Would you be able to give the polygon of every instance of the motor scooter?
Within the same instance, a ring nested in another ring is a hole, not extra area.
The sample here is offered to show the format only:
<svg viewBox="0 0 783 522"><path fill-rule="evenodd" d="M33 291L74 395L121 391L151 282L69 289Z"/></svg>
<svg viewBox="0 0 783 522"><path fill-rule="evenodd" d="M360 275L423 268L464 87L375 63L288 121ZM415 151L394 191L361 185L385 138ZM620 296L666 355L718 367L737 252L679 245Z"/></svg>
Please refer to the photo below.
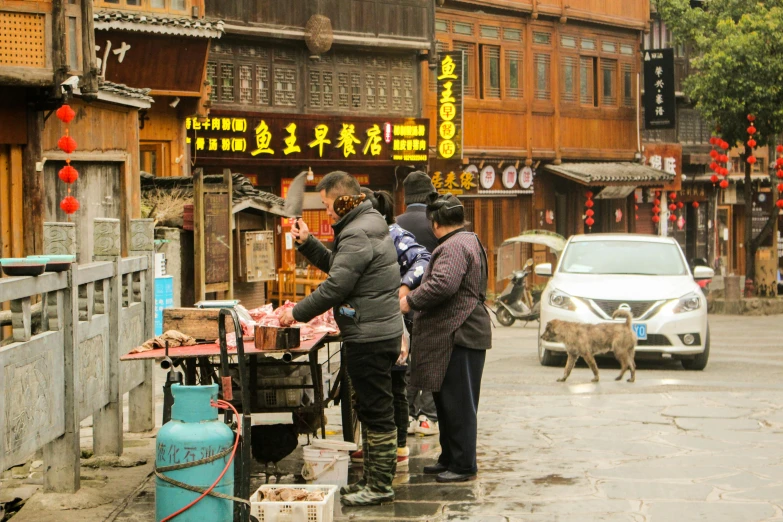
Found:
<svg viewBox="0 0 783 522"><path fill-rule="evenodd" d="M509 327L517 320L528 322L540 319L540 302L533 302L532 294L527 288L526 281L531 272L533 264L533 260L529 259L521 270L514 271L509 284L496 302L497 306L495 314L499 323L504 326Z"/></svg>

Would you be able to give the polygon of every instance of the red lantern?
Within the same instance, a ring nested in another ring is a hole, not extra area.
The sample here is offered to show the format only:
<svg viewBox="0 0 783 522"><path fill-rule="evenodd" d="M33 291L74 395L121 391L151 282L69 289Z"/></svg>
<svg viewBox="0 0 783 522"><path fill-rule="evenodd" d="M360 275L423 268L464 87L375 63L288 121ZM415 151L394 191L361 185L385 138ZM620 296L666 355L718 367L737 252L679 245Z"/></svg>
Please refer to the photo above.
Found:
<svg viewBox="0 0 783 522"><path fill-rule="evenodd" d="M746 161L750 164L752 165L756 163L757 162L757 158L754 156L749 156Z"/></svg>
<svg viewBox="0 0 783 522"><path fill-rule="evenodd" d="M589 208L593 208L594 204L595 203L591 200L587 200L585 203L585 205L589 210Z"/></svg>
<svg viewBox="0 0 783 522"><path fill-rule="evenodd" d="M729 161L729 157L726 155L721 155L720 158L720 162L722 163L726 163Z"/></svg>
<svg viewBox="0 0 783 522"><path fill-rule="evenodd" d="M725 179L720 182L720 186L723 190L724 189L728 188L729 184L729 182Z"/></svg>
<svg viewBox="0 0 783 522"><path fill-rule="evenodd" d="M660 221L660 217L657 215L653 215L652 217L652 221L655 223L659 223Z"/></svg>
<svg viewBox="0 0 783 522"><path fill-rule="evenodd" d="M656 198L653 202L655 206L659 206L661 202L660 201L660 200ZM658 195L657 193L656 195Z"/></svg>
<svg viewBox="0 0 783 522"><path fill-rule="evenodd" d="M752 125L747 128L747 131L750 136L751 135L755 134L757 130L753 125Z"/></svg>
<svg viewBox="0 0 783 522"><path fill-rule="evenodd" d="M58 176L60 180L67 184L73 183L78 179L79 175L77 170L69 165L67 165L59 171Z"/></svg>
<svg viewBox="0 0 783 522"><path fill-rule="evenodd" d="M783 153L783 145L777 145L776 149L778 153Z"/></svg>
<svg viewBox="0 0 783 522"><path fill-rule="evenodd" d="M635 215L635 220L637 220L638 222L639 216L637 215Z"/></svg>
<svg viewBox="0 0 783 522"><path fill-rule="evenodd" d="M718 151L716 149L712 149L710 152L710 156L714 159L718 159L717 158L719 155Z"/></svg>
<svg viewBox="0 0 783 522"><path fill-rule="evenodd" d="M656 189L655 194L656 197L660 197L661 193L661 191Z"/></svg>
<svg viewBox="0 0 783 522"><path fill-rule="evenodd" d="M726 168L722 168L721 170L721 174L725 177L728 176L729 172L730 171Z"/></svg>
<svg viewBox="0 0 783 522"><path fill-rule="evenodd" d="M684 203L682 202L678 202L677 204L677 208L680 209L682 209L684 207Z"/></svg>
<svg viewBox="0 0 783 522"><path fill-rule="evenodd" d="M588 227L592 227L595 222L593 218L589 217L585 220L585 222Z"/></svg>
<svg viewBox="0 0 783 522"><path fill-rule="evenodd" d="M652 211L655 215L656 214L660 213L660 207L656 206L655 205L652 209Z"/></svg>
<svg viewBox="0 0 783 522"><path fill-rule="evenodd" d="M718 177L717 175L712 175L710 178L710 179L713 184L713 185L717 183L719 178Z"/></svg>
<svg viewBox="0 0 783 522"><path fill-rule="evenodd" d="M779 199L776 203L776 206L781 209L783 209L783 199Z"/></svg>
<svg viewBox="0 0 783 522"><path fill-rule="evenodd" d="M670 214L669 219L669 221L673 222L676 221L677 218L676 215L672 214Z"/></svg>
<svg viewBox="0 0 783 522"><path fill-rule="evenodd" d="M80 205L77 199L72 196L67 196L60 202L60 207L65 213L69 215L75 213L79 209Z"/></svg>
<svg viewBox="0 0 783 522"><path fill-rule="evenodd" d="M710 167L711 170L716 171L719 167L718 163L714 162L712 162L709 167Z"/></svg>
<svg viewBox="0 0 783 522"><path fill-rule="evenodd" d="M692 207L698 209L700 205L698 201L694 201L692 204Z"/></svg>
<svg viewBox="0 0 783 522"><path fill-rule="evenodd" d="M750 113L747 117L747 119L751 122L755 121L755 116L751 114Z"/></svg>
<svg viewBox="0 0 783 522"><path fill-rule="evenodd" d="M589 191L587 191L585 195L587 199L591 199L593 196L593 192Z"/></svg>
<svg viewBox="0 0 783 522"><path fill-rule="evenodd" d="M591 209L587 209L585 213L586 216L588 217L592 217L594 215L594 211Z"/></svg>
<svg viewBox="0 0 783 522"><path fill-rule="evenodd" d="M672 212L676 211L677 207L678 206L674 203L671 203L668 208Z"/></svg>
<svg viewBox="0 0 783 522"><path fill-rule="evenodd" d="M64 104L56 111L56 115L58 119L67 124L71 122L75 118L75 113L72 108L68 104Z"/></svg>
<svg viewBox="0 0 783 522"><path fill-rule="evenodd" d="M751 138L747 142L748 147L753 148L755 148L757 144L756 140L755 140Z"/></svg>
<svg viewBox="0 0 783 522"><path fill-rule="evenodd" d="M638 207L639 209L638 205L635 205L635 211L638 211Z"/></svg>
<svg viewBox="0 0 783 522"><path fill-rule="evenodd" d="M776 175L779 179L783 179L783 170L777 170Z"/></svg>
<svg viewBox="0 0 783 522"><path fill-rule="evenodd" d="M709 140L710 145L716 145L718 140L715 136L711 136Z"/></svg>
<svg viewBox="0 0 783 522"><path fill-rule="evenodd" d="M60 138L58 142L58 148L67 154L73 153L76 149L77 145L74 139L68 135L67 135Z"/></svg>
<svg viewBox="0 0 783 522"><path fill-rule="evenodd" d="M669 194L669 198L673 200L675 200L677 197L677 193L675 192L670 192Z"/></svg>
<svg viewBox="0 0 783 522"><path fill-rule="evenodd" d="M777 186L777 188L778 192L783 193L783 183L779 183Z"/></svg>
<svg viewBox="0 0 783 522"><path fill-rule="evenodd" d="M728 142L722 140L720 143L720 148L724 150L728 150L729 146Z"/></svg>

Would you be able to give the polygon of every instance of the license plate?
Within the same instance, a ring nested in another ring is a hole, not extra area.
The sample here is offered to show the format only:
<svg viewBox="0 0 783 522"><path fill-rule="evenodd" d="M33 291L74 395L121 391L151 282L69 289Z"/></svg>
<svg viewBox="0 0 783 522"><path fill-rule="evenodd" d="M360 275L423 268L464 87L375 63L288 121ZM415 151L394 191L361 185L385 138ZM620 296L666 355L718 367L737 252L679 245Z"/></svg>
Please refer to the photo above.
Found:
<svg viewBox="0 0 783 522"><path fill-rule="evenodd" d="M647 340L647 324L633 324L632 327L636 335L638 340Z"/></svg>

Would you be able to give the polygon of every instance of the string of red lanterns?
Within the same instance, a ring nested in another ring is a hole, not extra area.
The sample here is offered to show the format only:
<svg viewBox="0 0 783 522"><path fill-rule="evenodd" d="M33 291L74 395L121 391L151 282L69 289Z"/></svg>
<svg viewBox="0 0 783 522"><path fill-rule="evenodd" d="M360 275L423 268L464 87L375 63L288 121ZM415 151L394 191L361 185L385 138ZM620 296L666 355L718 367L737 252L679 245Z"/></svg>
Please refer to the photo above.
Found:
<svg viewBox="0 0 783 522"><path fill-rule="evenodd" d="M593 225L594 225L595 221L593 217L594 213L593 206L594 208L593 194L590 190L585 193L586 199L585 206L587 209L585 212L586 220L585 218L585 223L588 227L590 231Z"/></svg>
<svg viewBox="0 0 783 522"><path fill-rule="evenodd" d="M670 222L674 222L677 220L676 211L678 207L677 203L675 203L677 196L676 192L669 192L669 198L671 202L668 207L670 211L669 218L668 218Z"/></svg>
<svg viewBox="0 0 783 522"><path fill-rule="evenodd" d="M658 224L660 221L660 217L661 207L660 209L661 202L659 198L661 194L660 191L655 191L655 198L653 201L653 205L652 211L653 215L651 219L653 223Z"/></svg>
<svg viewBox="0 0 783 522"><path fill-rule="evenodd" d="M783 209L783 156L779 156L783 153L783 145L778 145L776 148L778 155L777 161L778 169L776 173L778 180L777 188L778 194L778 199L776 205L779 209Z"/></svg>
<svg viewBox="0 0 783 522"><path fill-rule="evenodd" d="M65 124L65 134L58 141L58 148L68 155L66 159L66 166L61 169L58 173L59 179L67 184L67 196L60 203L60 207L68 216L70 222L70 215L75 213L79 209L80 205L77 199L71 195L71 185L78 180L79 175L76 169L70 165L71 161L70 156L77 148L77 143L70 135L68 124L75 118L75 111L67 104L63 104L56 112L56 117Z"/></svg>

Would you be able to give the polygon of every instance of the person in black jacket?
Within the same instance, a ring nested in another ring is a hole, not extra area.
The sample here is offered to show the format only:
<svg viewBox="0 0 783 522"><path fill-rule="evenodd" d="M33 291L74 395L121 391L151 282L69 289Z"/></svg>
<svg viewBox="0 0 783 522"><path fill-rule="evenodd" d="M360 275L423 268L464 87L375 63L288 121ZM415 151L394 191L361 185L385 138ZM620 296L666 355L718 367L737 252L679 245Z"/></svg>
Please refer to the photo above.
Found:
<svg viewBox="0 0 783 522"><path fill-rule="evenodd" d="M403 181L406 212L396 218L398 224L413 235L417 243L422 245L431 253L437 248L438 242L426 213L426 199L429 194L436 192L430 178L425 172L416 171L409 174ZM409 423L408 434L434 435L439 433L438 418L437 411L432 393L428 391L423 391L409 384L408 389ZM412 314L406 314L406 324L413 339L412 328ZM414 371L413 364L408 364L407 381L411 382L410 372ZM411 344L411 350L416 348Z"/></svg>
<svg viewBox="0 0 783 522"><path fill-rule="evenodd" d="M400 354L403 325L399 307L400 277L396 251L385 220L360 193L359 183L347 173L338 171L327 174L316 187L331 219L335 236L333 252L310 234L306 224L300 218L292 227L291 233L298 245L299 250L310 262L328 275L327 279L312 293L281 317L281 323L306 322L332 308L345 345L348 373L356 395L358 417L363 427L364 477L357 484L342 488L341 503L352 506L374 505L395 500L392 485L397 459L397 433L394 417L391 371Z"/></svg>

